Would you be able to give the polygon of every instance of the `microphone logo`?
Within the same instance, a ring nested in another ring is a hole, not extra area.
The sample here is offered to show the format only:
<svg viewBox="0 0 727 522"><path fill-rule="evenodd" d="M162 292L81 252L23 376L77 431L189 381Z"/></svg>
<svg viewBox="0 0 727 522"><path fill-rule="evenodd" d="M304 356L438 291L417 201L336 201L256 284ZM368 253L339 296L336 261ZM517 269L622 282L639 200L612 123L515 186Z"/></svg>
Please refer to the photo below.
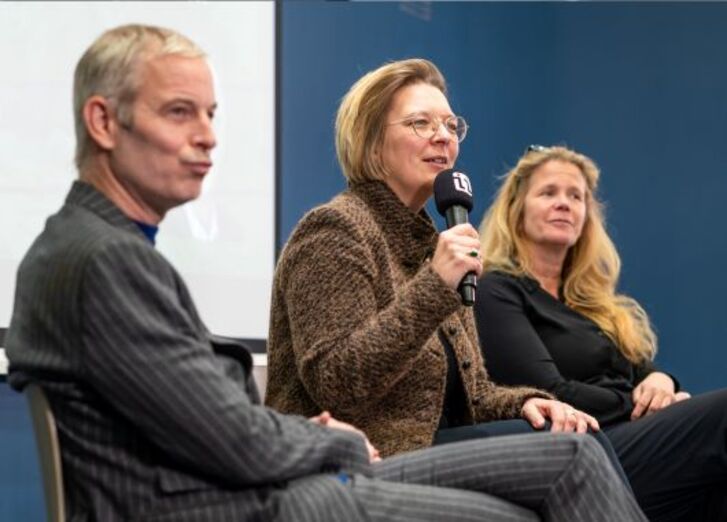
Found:
<svg viewBox="0 0 727 522"><path fill-rule="evenodd" d="M458 172L454 172L452 175L453 180L455 189L461 192L463 192L472 197L472 187L469 179L464 173Z"/></svg>

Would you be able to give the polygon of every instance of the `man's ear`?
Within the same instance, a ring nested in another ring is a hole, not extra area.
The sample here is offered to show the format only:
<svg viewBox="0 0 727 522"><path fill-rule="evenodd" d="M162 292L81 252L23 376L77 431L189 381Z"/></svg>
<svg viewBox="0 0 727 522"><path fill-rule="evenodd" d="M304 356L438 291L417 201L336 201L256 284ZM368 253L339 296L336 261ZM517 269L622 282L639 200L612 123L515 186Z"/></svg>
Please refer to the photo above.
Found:
<svg viewBox="0 0 727 522"><path fill-rule="evenodd" d="M88 133L95 143L103 150L109 150L113 149L116 143L118 132L120 128L114 112L108 100L101 96L95 95L88 98L85 102L83 108L83 116L85 125Z"/></svg>

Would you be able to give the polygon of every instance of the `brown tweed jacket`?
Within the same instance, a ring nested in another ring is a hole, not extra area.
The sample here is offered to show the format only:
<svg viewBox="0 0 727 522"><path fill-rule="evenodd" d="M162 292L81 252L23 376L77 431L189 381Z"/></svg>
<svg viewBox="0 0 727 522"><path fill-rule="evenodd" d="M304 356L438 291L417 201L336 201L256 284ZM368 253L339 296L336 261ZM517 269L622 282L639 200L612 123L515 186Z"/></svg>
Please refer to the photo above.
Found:
<svg viewBox="0 0 727 522"><path fill-rule="evenodd" d="M312 416L323 410L362 429L385 456L431 445L442 411L446 377L446 356L437 332L439 328L450 341L456 355L472 422L517 418L526 398L551 396L531 388L508 388L494 385L487 376L481 356L472 310L462 306L457 292L449 288L430 267L429 260L436 246L437 232L425 211L414 215L383 182L368 182L354 185L328 203L309 212L296 227L279 260L274 280L268 348L269 376L266 403L280 411Z"/></svg>

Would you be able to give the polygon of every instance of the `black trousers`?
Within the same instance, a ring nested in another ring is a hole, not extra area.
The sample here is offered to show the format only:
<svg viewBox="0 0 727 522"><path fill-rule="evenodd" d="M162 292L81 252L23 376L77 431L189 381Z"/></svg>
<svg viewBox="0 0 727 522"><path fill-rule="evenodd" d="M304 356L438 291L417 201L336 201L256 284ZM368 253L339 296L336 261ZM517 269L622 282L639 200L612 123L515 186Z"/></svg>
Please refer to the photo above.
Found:
<svg viewBox="0 0 727 522"><path fill-rule="evenodd" d="M635 421L623 423L603 429L619 457L640 505L651 522L712 522L727 521L727 388L695 396Z"/></svg>
<svg viewBox="0 0 727 522"><path fill-rule="evenodd" d="M473 439L530 433L539 432L548 433L550 429L550 422L546 422L545 426L540 429L536 429L527 421L523 419L514 419L441 429L436 432L433 444L436 445ZM589 430L589 434L593 436L603 448L616 473L623 481L625 485L629 488L629 481L625 472L620 463L619 458L608 437L601 432L593 432Z"/></svg>

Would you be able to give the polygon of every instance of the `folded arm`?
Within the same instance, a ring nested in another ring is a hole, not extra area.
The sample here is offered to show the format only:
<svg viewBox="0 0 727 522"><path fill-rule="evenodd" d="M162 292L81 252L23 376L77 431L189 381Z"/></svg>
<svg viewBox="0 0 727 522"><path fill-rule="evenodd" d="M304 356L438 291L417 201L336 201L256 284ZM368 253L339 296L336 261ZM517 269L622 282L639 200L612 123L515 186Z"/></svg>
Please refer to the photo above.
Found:
<svg viewBox="0 0 727 522"><path fill-rule="evenodd" d="M273 482L319 472L345 470L366 471L368 458L364 440L355 433L326 429L301 417L285 416L251 402L242 383L228 377L221 362L213 352L205 331L190 302L184 303L186 290L172 268L156 252L129 240L127 244L110 245L92 259L86 268L80 298L84 375L89 384L114 408L159 448L189 467L232 486L246 486Z"/></svg>

